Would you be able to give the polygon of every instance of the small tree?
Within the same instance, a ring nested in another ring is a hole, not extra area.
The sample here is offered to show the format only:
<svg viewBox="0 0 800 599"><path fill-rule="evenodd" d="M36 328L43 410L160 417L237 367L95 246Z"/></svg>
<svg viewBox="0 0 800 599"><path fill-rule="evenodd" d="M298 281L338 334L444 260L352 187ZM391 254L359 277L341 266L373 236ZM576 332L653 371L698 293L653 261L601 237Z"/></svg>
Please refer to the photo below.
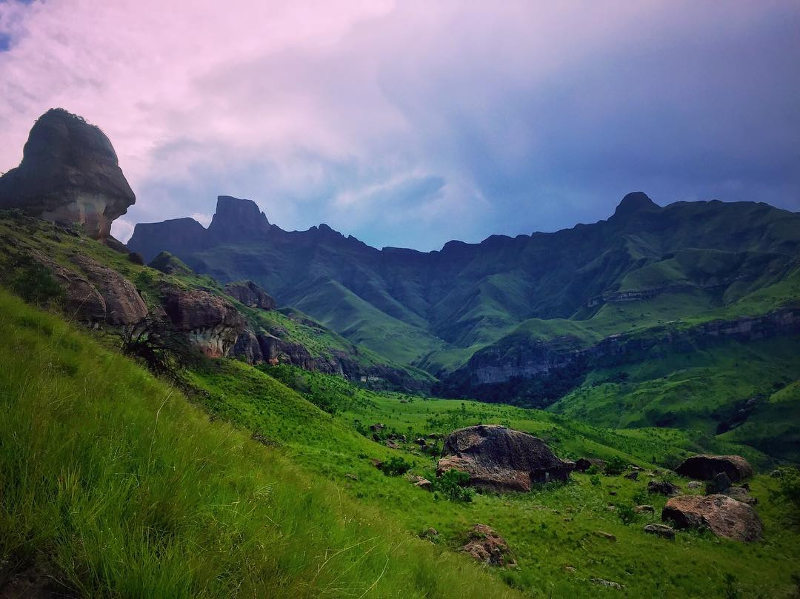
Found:
<svg viewBox="0 0 800 599"><path fill-rule="evenodd" d="M186 335L172 328L170 324L164 320L148 316L137 324L124 327L118 333L122 341L121 351L126 355L141 359L152 372L159 376L164 376L177 383L182 382L181 371L184 366L197 363L200 359L199 353L191 344Z"/></svg>

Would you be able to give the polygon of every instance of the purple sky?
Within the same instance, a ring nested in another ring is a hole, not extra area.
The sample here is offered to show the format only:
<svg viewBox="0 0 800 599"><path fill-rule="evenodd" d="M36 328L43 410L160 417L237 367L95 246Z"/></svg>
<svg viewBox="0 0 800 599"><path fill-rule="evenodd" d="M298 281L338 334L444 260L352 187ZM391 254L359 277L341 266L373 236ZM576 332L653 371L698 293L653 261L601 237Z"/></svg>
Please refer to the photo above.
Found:
<svg viewBox="0 0 800 599"><path fill-rule="evenodd" d="M607 217L625 192L642 189L660 204L693 199L754 200L800 211L800 1L674 1L568 2L360 1L56 0L25 2L0 0L0 172L17 165L32 121L50 107L61 106L100 126L111 138L138 202L113 228L118 238L127 239L133 224L190 215L207 224L219 193L254 199L272 221L285 229L304 229L321 222L373 244L435 249L451 238L477 242L493 233L515 234L558 229Z"/></svg>

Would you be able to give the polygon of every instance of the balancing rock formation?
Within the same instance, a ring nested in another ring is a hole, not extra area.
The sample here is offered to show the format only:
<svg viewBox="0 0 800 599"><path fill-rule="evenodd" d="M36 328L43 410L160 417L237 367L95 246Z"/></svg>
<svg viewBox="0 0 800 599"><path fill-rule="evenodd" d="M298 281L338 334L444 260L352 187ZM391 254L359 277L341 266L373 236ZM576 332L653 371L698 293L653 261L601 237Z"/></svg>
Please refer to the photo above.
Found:
<svg viewBox="0 0 800 599"><path fill-rule="evenodd" d="M135 197L118 164L117 156L109 139L98 127L88 124L84 119L61 108L53 108L36 120L24 147L22 163L0 178L0 209L20 209L31 215L63 224L81 224L88 235L103 240L109 238L111 223L120 216L135 202Z"/></svg>

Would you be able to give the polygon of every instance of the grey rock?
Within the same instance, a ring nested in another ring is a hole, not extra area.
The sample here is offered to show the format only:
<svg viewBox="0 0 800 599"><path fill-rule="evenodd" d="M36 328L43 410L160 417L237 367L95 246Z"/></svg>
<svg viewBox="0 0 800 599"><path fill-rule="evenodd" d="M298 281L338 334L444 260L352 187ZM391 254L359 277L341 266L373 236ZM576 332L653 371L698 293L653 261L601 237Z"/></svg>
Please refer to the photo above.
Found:
<svg viewBox="0 0 800 599"><path fill-rule="evenodd" d="M98 239L106 239L110 234L111 223L120 216L135 202L135 197L118 164L117 156L108 138L98 127L88 124L80 117L59 108L49 110L36 121L24 146L22 163L0 178L0 208L19 208L32 215L59 223L80 224L88 235Z"/></svg>

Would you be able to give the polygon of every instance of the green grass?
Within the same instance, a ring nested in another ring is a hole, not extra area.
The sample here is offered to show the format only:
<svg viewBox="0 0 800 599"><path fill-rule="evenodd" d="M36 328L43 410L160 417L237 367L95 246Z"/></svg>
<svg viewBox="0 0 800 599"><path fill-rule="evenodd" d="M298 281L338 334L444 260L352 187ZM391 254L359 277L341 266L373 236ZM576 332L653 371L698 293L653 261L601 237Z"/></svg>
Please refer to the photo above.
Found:
<svg viewBox="0 0 800 599"><path fill-rule="evenodd" d="M614 596L613 591L598 588L590 579L605 578L624 584L629 596L724 596L726 576L733 575L741 596L768 597L787 595L792 588L790 562L800 556L797 530L785 524L782 504L773 498L777 480L761 475L754 480L753 487L767 531L763 544L745 545L695 533L679 533L677 541L671 543L643 533L642 526L656 521L666 498L646 494L647 476L633 482L620 476L573 475L570 484L540 487L528 495L477 494L470 503L455 503L414 487L403 477L387 477L371 463L394 456L411 463L411 473L432 478L436 457L419 450L413 439L480 422L504 424L542 436L561 457L595 456L607 459L617 456L650 469L653 462L672 462L704 447L681 431L656 429L612 430L594 427L546 412L466 401L430 399L412 395L370 391L335 377L283 367L256 374L220 365L194 375L216 414L261 431L273 430L272 440L306 468L331 480L343 496L353 497L387 515L413 533L436 527L441 545L455 550L464 543L468 529L476 522L489 524L509 541L519 568L493 571L496 576L531 596ZM321 404L332 407L335 414L282 409L268 381L270 372ZM409 442L394 451L370 441L369 424L384 423L380 438L392 433L406 435ZM618 513L643 502L655 505L655 515L636 515L632 522L624 523ZM613 543L595 534L597 530L611 533L618 539ZM235 408L227 414L214 408L220 402ZM237 381L248 381L241 393L237 394ZM684 487L686 481L672 475L673 480ZM742 446L727 444L726 449L741 450ZM617 511L609 511L608 505L620 506Z"/></svg>
<svg viewBox="0 0 800 599"><path fill-rule="evenodd" d="M573 418L616 428L637 428L657 426L681 429L686 434L713 437L720 423L731 422L736 412L749 400L753 399L756 405L753 415L742 425L719 439L748 444L778 458L797 460L797 451L790 449L797 434L796 416L800 399L796 392L784 394L785 401L767 400L778 390L797 381L800 376L800 338L785 337L768 340L740 343L731 341L711 348L696 348L691 352L671 352L660 349L634 363L614 368L592 371L582 385L549 407L551 411Z"/></svg>
<svg viewBox="0 0 800 599"><path fill-rule="evenodd" d="M210 421L207 413L190 404L180 392L156 380L127 359L106 350L52 316L34 310L0 290L0 361L0 410L0 582L35 563L71 590L85 596L172 597L284 596L289 597L400 596L405 597L513 595L512 591L446 549L412 538L375 509L359 504L319 476L296 467L282 449L269 448L251 439L251 433L219 420ZM305 405L308 415L316 410L295 395L294 412Z"/></svg>

